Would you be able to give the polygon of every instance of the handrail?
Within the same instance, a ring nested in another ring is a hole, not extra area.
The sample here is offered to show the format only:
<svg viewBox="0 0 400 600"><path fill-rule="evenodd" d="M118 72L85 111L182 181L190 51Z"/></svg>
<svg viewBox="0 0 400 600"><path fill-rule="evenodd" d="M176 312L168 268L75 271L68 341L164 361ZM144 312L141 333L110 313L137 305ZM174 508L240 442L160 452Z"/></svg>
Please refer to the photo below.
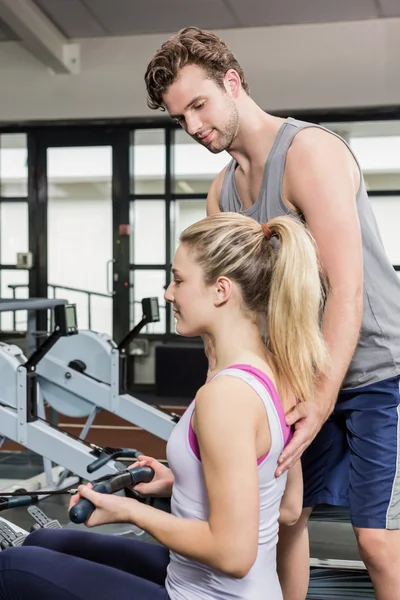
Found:
<svg viewBox="0 0 400 600"><path fill-rule="evenodd" d="M50 284L49 282L48 287L55 289L61 289L69 291L85 293L102 297L112 297L110 294L88 290L80 288L77 288L55 284ZM15 290L19 288L27 288L29 284L10 284L7 286L11 289Z"/></svg>
<svg viewBox="0 0 400 600"><path fill-rule="evenodd" d="M52 289L53 293L53 298L56 299L56 291L57 289L79 293L87 294L88 298L88 329L91 330L91 310L92 312L91 300L93 296L99 297L108 298L112 299L114 297L111 294L93 291L74 287L55 284L50 284L49 282L48 287ZM8 286L12 291L13 295L13 299L17 299L16 296L16 289L29 288L28 284L9 284ZM13 316L13 327L16 331L16 314L14 311ZM141 305L141 301L135 300L129 304L136 304ZM166 309L166 305L160 305L159 308L162 309ZM129 287L133 287L132 285Z"/></svg>
<svg viewBox="0 0 400 600"><path fill-rule="evenodd" d="M56 298L56 290L58 289L78 293L82 293L87 295L88 299L88 329L91 330L91 318L92 310L91 301L93 296L100 297L111 298L113 297L109 294L76 288L75 287L52 284L49 283L47 287L52 289L53 298ZM16 299L16 290L29 287L28 284L10 284L8 287L12 289L13 295L13 299ZM16 316L14 312L13 321L13 325L14 331L16 328Z"/></svg>

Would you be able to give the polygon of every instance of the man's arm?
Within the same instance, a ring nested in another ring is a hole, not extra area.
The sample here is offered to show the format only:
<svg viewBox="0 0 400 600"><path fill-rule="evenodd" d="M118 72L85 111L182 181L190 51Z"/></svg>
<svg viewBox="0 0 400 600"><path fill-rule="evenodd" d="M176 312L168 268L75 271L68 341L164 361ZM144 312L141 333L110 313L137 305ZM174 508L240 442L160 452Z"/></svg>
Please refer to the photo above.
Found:
<svg viewBox="0 0 400 600"><path fill-rule="evenodd" d="M363 304L363 269L361 233L356 204L356 196L359 185L359 174L353 157L343 142L334 136L317 128L312 128L298 133L289 152L285 176L288 200L304 215L306 223L316 242L321 263L329 282L329 289L323 317L322 331L330 353L331 364L328 372L318 379L314 406L298 405L287 418L289 424L296 423L296 432L292 441L281 455L281 473L297 459L313 439L334 408L338 393L356 348L362 320Z"/></svg>

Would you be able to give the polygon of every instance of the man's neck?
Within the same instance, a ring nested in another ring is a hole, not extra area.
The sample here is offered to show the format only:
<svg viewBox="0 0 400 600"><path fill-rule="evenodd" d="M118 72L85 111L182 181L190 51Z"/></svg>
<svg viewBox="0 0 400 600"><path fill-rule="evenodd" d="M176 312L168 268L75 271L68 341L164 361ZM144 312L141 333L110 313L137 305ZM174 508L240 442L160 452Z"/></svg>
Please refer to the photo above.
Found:
<svg viewBox="0 0 400 600"><path fill-rule="evenodd" d="M274 143L277 134L285 119L273 116L263 111L256 105L250 105L250 111L241 110L242 114L238 133L230 148L227 149L228 153L233 157L243 171L246 172L255 168L263 168L267 157Z"/></svg>

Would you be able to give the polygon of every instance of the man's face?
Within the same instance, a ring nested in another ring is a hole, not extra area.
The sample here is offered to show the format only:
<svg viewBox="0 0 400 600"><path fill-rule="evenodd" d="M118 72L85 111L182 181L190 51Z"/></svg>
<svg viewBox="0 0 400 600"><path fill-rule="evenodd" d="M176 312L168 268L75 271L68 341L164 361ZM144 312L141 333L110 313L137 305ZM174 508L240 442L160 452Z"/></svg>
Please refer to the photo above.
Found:
<svg viewBox="0 0 400 600"><path fill-rule="evenodd" d="M230 93L228 86L221 88L215 81L208 78L206 73L201 67L194 65L188 65L181 69L177 79L168 89L163 98L165 106L171 117L175 119L190 136L209 150L214 153L222 152L230 147L238 132L239 120L238 110L234 99Z"/></svg>

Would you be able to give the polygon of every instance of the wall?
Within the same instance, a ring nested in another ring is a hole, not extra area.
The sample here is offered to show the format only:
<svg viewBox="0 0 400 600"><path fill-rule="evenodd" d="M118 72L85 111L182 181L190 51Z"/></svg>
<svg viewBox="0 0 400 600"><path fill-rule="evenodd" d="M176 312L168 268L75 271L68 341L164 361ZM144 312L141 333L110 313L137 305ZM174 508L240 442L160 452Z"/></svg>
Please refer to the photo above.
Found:
<svg viewBox="0 0 400 600"><path fill-rule="evenodd" d="M265 110L286 111L301 109L355 107L398 104L400 96L400 19L343 23L304 25L217 31L228 43L245 69L255 99ZM0 121L144 116L155 115L146 107L143 75L149 60L168 34L118 38L81 40L82 66L80 75L52 75L14 42L0 43Z"/></svg>

